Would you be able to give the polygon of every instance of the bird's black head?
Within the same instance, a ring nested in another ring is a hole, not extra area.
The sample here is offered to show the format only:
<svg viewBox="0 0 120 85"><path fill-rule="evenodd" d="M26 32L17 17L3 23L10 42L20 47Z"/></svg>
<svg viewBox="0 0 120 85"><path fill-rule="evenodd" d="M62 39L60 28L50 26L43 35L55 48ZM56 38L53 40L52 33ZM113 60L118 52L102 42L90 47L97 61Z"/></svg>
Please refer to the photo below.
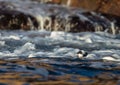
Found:
<svg viewBox="0 0 120 85"><path fill-rule="evenodd" d="M82 57L86 57L88 54L88 53L82 50L78 51L77 54L80 54L84 56Z"/></svg>

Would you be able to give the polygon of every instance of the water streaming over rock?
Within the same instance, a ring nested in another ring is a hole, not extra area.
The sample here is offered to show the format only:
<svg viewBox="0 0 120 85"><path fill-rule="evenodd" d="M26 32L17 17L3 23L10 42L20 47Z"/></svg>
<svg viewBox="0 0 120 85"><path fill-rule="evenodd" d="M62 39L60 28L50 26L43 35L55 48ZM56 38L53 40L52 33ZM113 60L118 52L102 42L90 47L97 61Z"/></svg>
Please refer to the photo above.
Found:
<svg viewBox="0 0 120 85"><path fill-rule="evenodd" d="M51 75L55 77L57 75L64 75L68 74L81 75L94 78L94 77L99 79L99 76L95 77L97 75L103 72L108 72L113 73L118 75L120 72L120 31L119 26L116 22L116 18L111 19L99 13L91 12L76 8L70 8L63 6L54 5L48 4L42 4L34 1L26 0L0 0L0 55L0 59L3 59L0 62L1 67L0 69L0 73L14 72L19 73L24 73L24 77L25 75L31 77L31 75L42 75L43 81L48 80ZM120 78L116 77L114 78L118 80ZM41 78L36 81L42 81ZM69 81L73 81L74 77ZM80 82L80 80L76 80L76 82ZM28 81L29 80L33 81L29 77Z"/></svg>
<svg viewBox="0 0 120 85"><path fill-rule="evenodd" d="M47 4L43 4L35 2L32 2L28 0L27 1L17 0L1 0L0 3L1 4L0 7L1 10L0 15L1 15L0 22L1 29L18 29L31 30L35 30L35 29L39 30L44 29L50 31L58 31L75 32L90 31L94 32L95 31L99 31L108 32L114 34L118 34L119 32L119 26L115 23L117 23L116 18L112 19L112 20L101 14L93 12L82 10L84 9L74 8L70 8L63 6ZM6 23L6 25L3 24Z"/></svg>

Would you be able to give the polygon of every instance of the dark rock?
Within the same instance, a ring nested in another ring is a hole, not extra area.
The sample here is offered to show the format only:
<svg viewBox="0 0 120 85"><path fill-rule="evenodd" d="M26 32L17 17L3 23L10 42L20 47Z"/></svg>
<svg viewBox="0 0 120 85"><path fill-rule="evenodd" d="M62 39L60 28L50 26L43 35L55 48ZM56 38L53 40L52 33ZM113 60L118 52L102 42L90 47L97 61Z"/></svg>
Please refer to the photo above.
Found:
<svg viewBox="0 0 120 85"><path fill-rule="evenodd" d="M93 31L91 32L99 31L103 31L108 32L114 34L119 33L120 29L118 28L120 27L119 20L120 17L109 15L104 14L100 14L93 12L88 11L84 11L80 9L69 8L61 6L56 5L42 4L39 3L35 4L35 3L28 0L31 3L29 3L22 1L17 2L11 1L9 3L5 1L0 1L0 29L7 29L14 30L19 29L28 30L45 29L51 31L59 31L74 32L78 32ZM25 5L24 6L20 3L25 3ZM18 3L21 6L17 6ZM24 10L27 9L28 11ZM36 9L38 8L39 10ZM36 11L34 12L31 11Z"/></svg>

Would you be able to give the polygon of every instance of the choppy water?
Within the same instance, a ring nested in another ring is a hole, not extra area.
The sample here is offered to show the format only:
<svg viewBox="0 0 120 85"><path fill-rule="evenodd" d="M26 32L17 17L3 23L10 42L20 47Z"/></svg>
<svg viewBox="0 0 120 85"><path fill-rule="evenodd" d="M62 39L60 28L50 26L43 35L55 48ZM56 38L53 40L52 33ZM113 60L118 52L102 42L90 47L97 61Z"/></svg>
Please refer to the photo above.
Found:
<svg viewBox="0 0 120 85"><path fill-rule="evenodd" d="M44 62L42 63L47 63L53 66L54 70L55 71L49 71L43 68L39 69L31 70L29 69L33 69L36 67L28 67L24 65L23 66L16 64L5 64L6 68L0 68L0 72L9 72L13 71L18 72L29 72L46 75L51 74L59 75L68 74L79 74L83 75L92 76L101 72L108 71L106 72L111 72L119 74L120 72L120 34L117 34L113 33L114 35L104 32L87 32L73 33L58 31L53 31L37 30L33 31L33 30L28 31L16 30L0 30L0 59L6 60L21 59L26 59L26 61L30 59L31 58L36 58L30 61L33 63L38 63ZM24 1L20 0L0 0L1 1L9 2L8 3L7 9L12 10L16 10L21 12L35 17L39 23L41 28L39 29L43 29L44 25L41 25L40 23L44 23L42 17L44 18L48 15L54 14L46 8L45 6L50 7L53 5L45 5L39 4L35 2L34 3L29 1L29 0ZM70 10L64 9L61 7L55 5L55 6L52 7L57 9L53 11L55 12L55 14L58 13L59 17L65 18L68 17L69 13L74 14L78 14L80 19L84 21L89 21L93 23L91 24L95 24L96 20L94 22L94 17L90 17L91 21L87 16L84 16L80 13L84 10L78 11L80 10L75 10L70 12ZM87 53L89 54L83 57L78 57L77 54L79 51L83 51ZM100 22L106 26L104 27L111 26L111 22L108 20L106 20L107 25L102 21L97 20ZM98 19L103 19L105 20L103 16L102 16ZM93 15L94 15L98 17L97 15L93 13ZM9 65L11 69L7 68L7 65L9 68ZM113 31L115 30L114 28ZM45 71L43 72L40 71Z"/></svg>
<svg viewBox="0 0 120 85"><path fill-rule="evenodd" d="M120 35L112 35L107 33L99 32L94 33L92 32L71 33L63 32L59 32L41 31L19 31L21 30L13 31L2 31L1 29L0 34L0 59L10 59L29 58L35 57L50 59L55 58L68 59L69 62L69 59L73 59L77 60L77 63L80 60L91 62L94 61L98 61L105 60L105 62L94 62L90 64L92 65L87 65L85 66L96 68L102 68L106 69L107 66L113 68L111 67L115 65L119 66L120 64ZM84 57L80 58L78 58L77 53L80 50L82 50L88 53L88 55ZM52 62L52 61L48 63L61 63L62 65L62 62L56 61ZM43 60L43 62L46 62L44 59Z"/></svg>

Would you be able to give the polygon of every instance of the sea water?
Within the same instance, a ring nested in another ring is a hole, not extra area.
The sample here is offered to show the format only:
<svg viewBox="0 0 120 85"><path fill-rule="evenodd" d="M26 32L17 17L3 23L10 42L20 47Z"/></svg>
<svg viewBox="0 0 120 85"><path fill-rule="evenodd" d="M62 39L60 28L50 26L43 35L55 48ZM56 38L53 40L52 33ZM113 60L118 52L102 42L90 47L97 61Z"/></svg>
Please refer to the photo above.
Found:
<svg viewBox="0 0 120 85"><path fill-rule="evenodd" d="M37 57L61 58L76 59L78 58L77 53L78 52L81 50L82 50L88 53L88 55L79 59L83 60L87 60L89 61L94 60L98 60L113 61L118 64L120 64L120 35L114 35L102 32L89 32L73 33L63 32L59 31L59 32L54 31L52 32L43 30L39 31L24 31L20 30L12 31L2 31L1 29L0 34L0 59L10 59L28 58ZM92 65L90 66L97 67L101 67L101 64L95 63L94 64L96 65Z"/></svg>
<svg viewBox="0 0 120 85"><path fill-rule="evenodd" d="M50 72L49 70L49 73L60 75L72 73L73 74L80 74L84 75L91 76L98 73L103 71L104 70L108 71L112 71L115 73L120 73L119 69L114 71L114 67L119 67L120 65L120 34L110 34L106 32L84 32L74 33L59 31L47 31L43 29L42 29L42 25L41 28L42 30L38 29L39 30L22 31L24 30L0 30L0 59L10 60L17 59L22 59L37 58L39 59L31 61L32 63L36 63L36 62L40 63L42 62L47 63L53 65L53 67L57 70L54 72ZM51 12L46 9L45 5L41 5L36 2L31 2L28 0L0 0L1 1L9 2L8 3L8 9L15 9L23 13L28 14L34 16L37 20L41 22L42 21L41 16L43 17L51 14ZM24 65L23 66L17 65L12 66L13 65L8 63L7 66L11 65L11 67L15 69L12 70L14 71L31 72L31 70L26 69ZM68 11L61 8L63 12L59 14L59 16L63 16L68 17L66 16L70 13ZM87 55L83 57L78 57L77 53L80 51L83 51L87 53ZM34 73L38 73L38 75L41 71L45 72L45 69L38 69L32 72ZM84 21L88 20L88 18L84 16L80 15L78 16ZM11 69L0 68L0 71L8 71L12 71ZM59 7L55 6L56 10L54 11L55 13L59 12ZM79 14L80 11L75 10L78 12L74 12ZM51 7L51 5L50 5L46 7ZM109 23L111 21L105 21ZM47 72L46 70L46 74L48 74Z"/></svg>

